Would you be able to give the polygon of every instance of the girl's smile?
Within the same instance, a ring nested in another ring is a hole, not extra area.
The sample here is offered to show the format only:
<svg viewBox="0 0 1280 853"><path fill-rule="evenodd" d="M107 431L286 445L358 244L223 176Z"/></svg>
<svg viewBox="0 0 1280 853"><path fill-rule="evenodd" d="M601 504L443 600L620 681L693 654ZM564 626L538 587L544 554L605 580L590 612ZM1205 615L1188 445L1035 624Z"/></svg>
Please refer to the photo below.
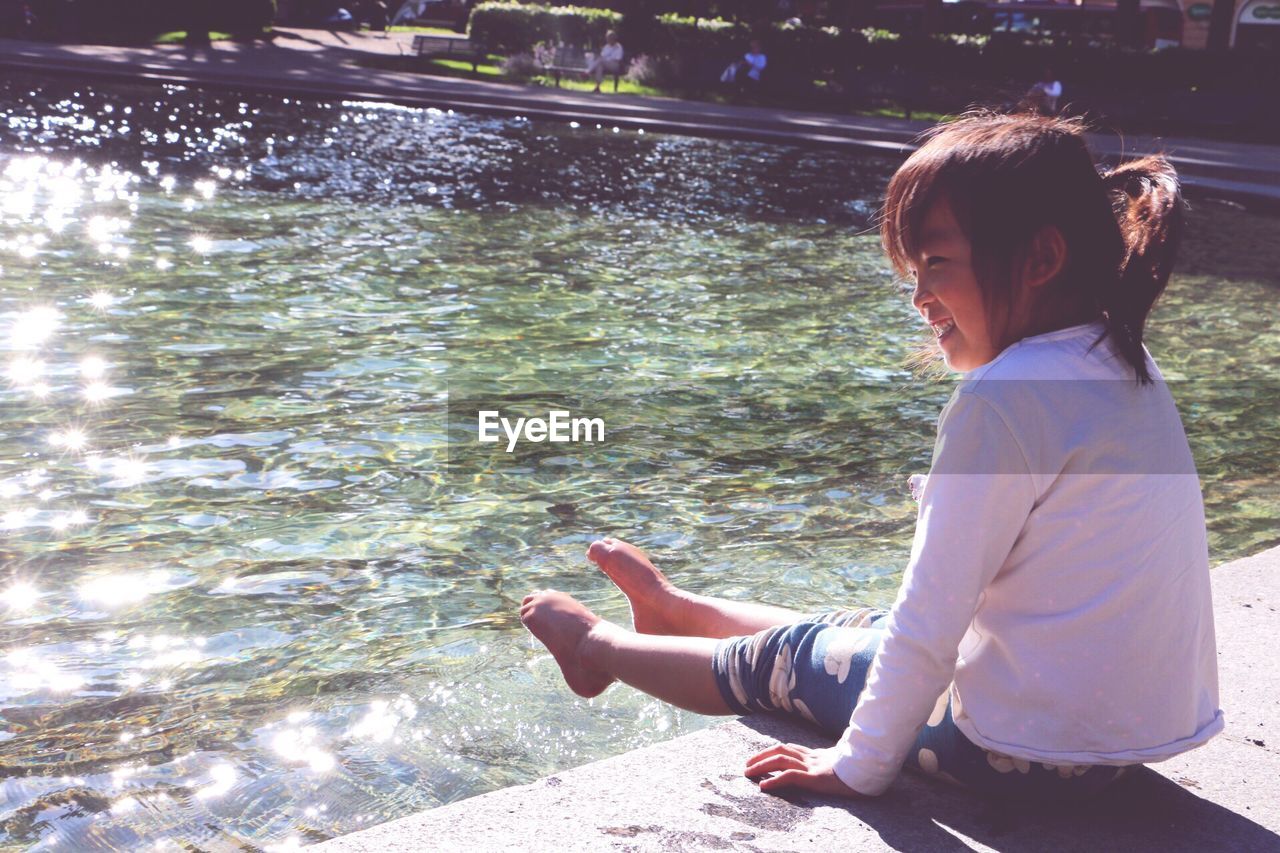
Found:
<svg viewBox="0 0 1280 853"><path fill-rule="evenodd" d="M972 370L992 360L999 353L990 333L983 295L972 268L970 243L961 230L947 201L943 198L931 205L922 222L922 231L911 270L916 278L912 301L924 320L932 329L949 369L962 372Z"/></svg>

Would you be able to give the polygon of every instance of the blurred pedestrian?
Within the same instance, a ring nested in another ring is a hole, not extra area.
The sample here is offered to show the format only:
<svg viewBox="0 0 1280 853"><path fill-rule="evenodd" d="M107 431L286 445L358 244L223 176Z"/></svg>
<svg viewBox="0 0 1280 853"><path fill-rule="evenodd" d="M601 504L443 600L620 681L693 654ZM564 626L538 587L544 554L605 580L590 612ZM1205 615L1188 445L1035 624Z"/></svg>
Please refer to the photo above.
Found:
<svg viewBox="0 0 1280 853"><path fill-rule="evenodd" d="M1058 102L1062 94L1063 88L1051 67L1046 66L1043 70L1040 79L1028 91L1024 97L1022 104L1025 110L1048 116L1056 115L1058 107Z"/></svg>
<svg viewBox="0 0 1280 853"><path fill-rule="evenodd" d="M593 58L588 67L588 75L595 80L594 92L599 93L604 76L610 74L615 76L615 91L616 89L616 77L623 72L624 48L620 43L616 32L611 30L606 33L606 43L601 49L599 54Z"/></svg>
<svg viewBox="0 0 1280 853"><path fill-rule="evenodd" d="M725 69L720 78L721 82L735 84L741 89L748 86L755 88L760 85L764 71L767 66L767 56L764 54L761 41L753 38L750 43L749 51L740 59L732 62Z"/></svg>

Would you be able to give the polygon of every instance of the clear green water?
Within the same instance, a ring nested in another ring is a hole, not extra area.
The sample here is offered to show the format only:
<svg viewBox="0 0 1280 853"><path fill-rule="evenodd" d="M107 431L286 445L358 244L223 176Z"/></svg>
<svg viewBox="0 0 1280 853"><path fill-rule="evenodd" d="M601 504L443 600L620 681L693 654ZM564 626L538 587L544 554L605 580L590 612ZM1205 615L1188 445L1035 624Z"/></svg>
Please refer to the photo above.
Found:
<svg viewBox="0 0 1280 853"><path fill-rule="evenodd" d="M706 726L620 686L591 702L575 699L515 618L520 598L544 585L573 591L609 618L626 620L625 601L582 558L590 539L612 533L642 543L677 582L699 591L811 608L852 601L891 602L915 521L904 477L927 468L933 427L948 385L914 380L901 366L922 332L865 228L893 164L838 155L373 107L217 97L177 89L89 89L17 79L0 88L0 443L0 845L130 851L164 838L199 849L290 848ZM1277 454L1276 222L1207 203L1195 208L1185 265L1153 323L1149 341L1182 403L1205 485L1215 560L1245 555L1277 541ZM618 426L604 447L483 455L451 448L450 401L470 395L571 399Z"/></svg>

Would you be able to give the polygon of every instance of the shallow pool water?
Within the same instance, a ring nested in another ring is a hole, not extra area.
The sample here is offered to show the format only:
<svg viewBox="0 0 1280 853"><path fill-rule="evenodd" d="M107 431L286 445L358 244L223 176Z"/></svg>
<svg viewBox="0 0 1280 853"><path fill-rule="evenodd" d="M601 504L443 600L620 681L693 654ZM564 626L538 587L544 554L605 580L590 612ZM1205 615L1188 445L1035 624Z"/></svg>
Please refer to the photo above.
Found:
<svg viewBox="0 0 1280 853"><path fill-rule="evenodd" d="M515 618L520 598L538 586L572 590L609 618L627 619L625 601L582 557L593 537L617 533L644 545L676 581L695 590L811 608L847 601L891 602L915 520L904 478L927 467L936 414L950 391L946 382L914 379L902 364L922 340L918 321L866 229L893 164L839 154L508 121L383 106L208 95L176 87L103 89L12 78L0 85L0 555L0 843L18 848L138 850L158 842L204 849L288 849L708 725L619 686L592 702L575 699ZM1149 346L1175 384L1205 484L1215 561L1275 544L1277 431L1276 222L1206 201L1193 210L1186 262L1152 324ZM562 404L610 424L605 444L477 453L461 421L478 399L523 410Z"/></svg>

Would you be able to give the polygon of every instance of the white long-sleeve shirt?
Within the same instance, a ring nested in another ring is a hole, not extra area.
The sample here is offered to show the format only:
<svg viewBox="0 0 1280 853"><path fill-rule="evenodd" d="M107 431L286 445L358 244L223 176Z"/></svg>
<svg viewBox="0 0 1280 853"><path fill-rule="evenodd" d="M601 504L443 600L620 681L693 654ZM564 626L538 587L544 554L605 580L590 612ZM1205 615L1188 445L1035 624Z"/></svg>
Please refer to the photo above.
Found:
<svg viewBox="0 0 1280 853"><path fill-rule="evenodd" d="M965 377L940 417L932 467L922 490L911 558L863 693L837 748L836 775L854 790L874 796L889 786L942 693L949 691L956 725L975 744L1008 756L1052 764L1129 764L1163 760L1203 743L1222 729L1203 504L1194 464L1172 397L1148 354L1154 385L1140 386L1108 338L1093 348L1104 328L1099 322L1023 339Z"/></svg>

